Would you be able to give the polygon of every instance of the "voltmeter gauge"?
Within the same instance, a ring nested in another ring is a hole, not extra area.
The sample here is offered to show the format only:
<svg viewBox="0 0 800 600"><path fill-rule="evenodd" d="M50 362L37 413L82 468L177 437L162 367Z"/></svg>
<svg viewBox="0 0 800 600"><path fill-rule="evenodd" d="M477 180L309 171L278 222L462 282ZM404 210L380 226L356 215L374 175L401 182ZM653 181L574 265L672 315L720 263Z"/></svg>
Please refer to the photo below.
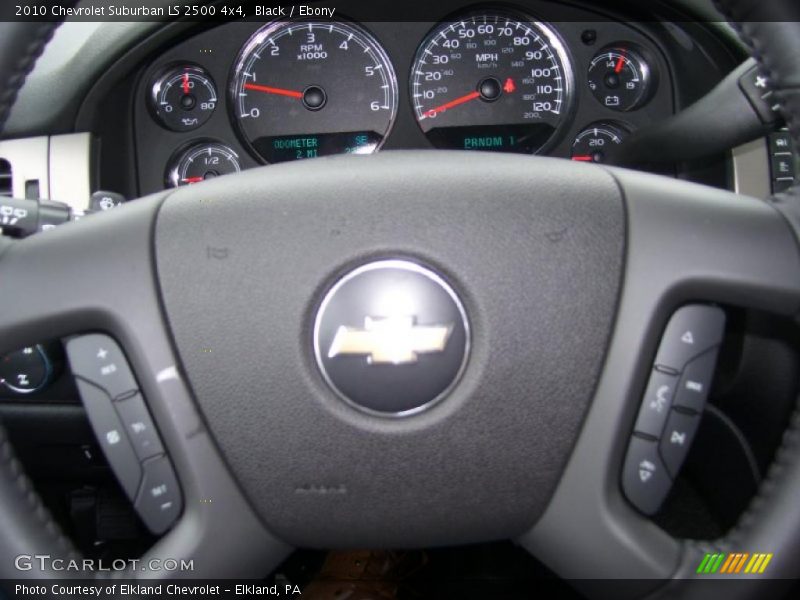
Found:
<svg viewBox="0 0 800 600"><path fill-rule="evenodd" d="M238 154L227 146L222 144L210 142L202 142L193 145L179 152L169 164L165 181L169 187L175 187L197 183L228 174L237 173L241 170Z"/></svg>
<svg viewBox="0 0 800 600"><path fill-rule="evenodd" d="M629 111L639 108L649 99L655 84L655 73L640 51L628 45L616 45L602 50L592 59L588 71L588 84L596 99L607 108L618 111Z"/></svg>
<svg viewBox="0 0 800 600"><path fill-rule="evenodd" d="M217 89L211 77L202 67L190 65L178 65L168 69L154 80L151 87L150 103L154 115L161 125L171 130L181 132L193 130L207 122L215 110L217 103Z"/></svg>
<svg viewBox="0 0 800 600"><path fill-rule="evenodd" d="M624 126L614 123L594 123L583 130L576 136L571 149L571 159L575 161L603 163L606 158L610 148L621 143L629 132Z"/></svg>

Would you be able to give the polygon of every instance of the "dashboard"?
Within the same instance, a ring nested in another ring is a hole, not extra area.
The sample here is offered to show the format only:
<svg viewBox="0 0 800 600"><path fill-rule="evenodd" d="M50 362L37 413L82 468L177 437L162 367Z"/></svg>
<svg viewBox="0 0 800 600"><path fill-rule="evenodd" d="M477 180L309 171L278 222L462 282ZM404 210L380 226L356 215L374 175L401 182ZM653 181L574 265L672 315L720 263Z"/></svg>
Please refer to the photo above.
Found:
<svg viewBox="0 0 800 600"><path fill-rule="evenodd" d="M467 4L447 1L436 6L437 21L363 21L358 3L338 4L333 18L323 16L277 21L237 21L193 31L150 56L139 73L133 103L133 128L139 193L145 194L263 165L342 153L366 154L391 149L451 149L542 154L580 161L603 162L605 149L622 141L629 134L674 114L682 101L674 74L683 61L706 62L716 71L699 79L705 88L718 75L710 55L676 25L671 31L664 23L635 24L570 4L524 1L517 4ZM683 74L684 85L699 68L696 63Z"/></svg>

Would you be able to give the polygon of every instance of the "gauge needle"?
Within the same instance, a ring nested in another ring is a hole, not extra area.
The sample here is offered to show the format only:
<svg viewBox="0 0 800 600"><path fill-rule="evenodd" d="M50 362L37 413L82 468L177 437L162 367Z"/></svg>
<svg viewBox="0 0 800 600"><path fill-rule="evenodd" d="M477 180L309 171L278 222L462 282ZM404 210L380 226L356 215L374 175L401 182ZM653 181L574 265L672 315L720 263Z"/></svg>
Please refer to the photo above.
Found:
<svg viewBox="0 0 800 600"><path fill-rule="evenodd" d="M191 184L192 183L196 183L204 181L204 179L205 178L197 176L199 177L194 177L186 178L182 179L182 182Z"/></svg>
<svg viewBox="0 0 800 600"><path fill-rule="evenodd" d="M266 93L286 96L299 99L303 99L303 93L296 91L266 86L250 83L245 83L243 87L245 89L263 92Z"/></svg>
<svg viewBox="0 0 800 600"><path fill-rule="evenodd" d="M183 76L182 87L183 91L185 95L188 95L190 91L189 82L189 76L188 72L185 72Z"/></svg>
<svg viewBox="0 0 800 600"><path fill-rule="evenodd" d="M448 102L437 107L429 110L424 113L421 118L427 118L454 107L465 103L480 97L480 94L477 90Z"/></svg>
<svg viewBox="0 0 800 600"><path fill-rule="evenodd" d="M571 160L576 161L582 161L587 162L592 161L594 160L592 156L588 155L576 155L571 157Z"/></svg>
<svg viewBox="0 0 800 600"><path fill-rule="evenodd" d="M616 74L620 73L624 65L624 63L625 59L623 54L620 54L620 55L615 66L614 71Z"/></svg>

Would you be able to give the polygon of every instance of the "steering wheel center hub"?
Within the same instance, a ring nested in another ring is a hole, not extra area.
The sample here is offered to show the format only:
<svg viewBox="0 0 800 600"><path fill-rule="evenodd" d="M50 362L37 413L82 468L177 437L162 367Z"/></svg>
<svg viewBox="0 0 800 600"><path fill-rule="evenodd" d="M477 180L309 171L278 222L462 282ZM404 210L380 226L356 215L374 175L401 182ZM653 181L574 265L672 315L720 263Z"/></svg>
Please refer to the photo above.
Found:
<svg viewBox="0 0 800 600"><path fill-rule="evenodd" d="M370 413L395 416L404 416L416 413L446 396L457 382L466 364L469 350L469 327L465 310L454 290L436 273L413 262L400 260L386 260L366 264L348 273L330 289L318 310L314 330L314 347L316 360L323 377L336 393L347 402Z"/></svg>

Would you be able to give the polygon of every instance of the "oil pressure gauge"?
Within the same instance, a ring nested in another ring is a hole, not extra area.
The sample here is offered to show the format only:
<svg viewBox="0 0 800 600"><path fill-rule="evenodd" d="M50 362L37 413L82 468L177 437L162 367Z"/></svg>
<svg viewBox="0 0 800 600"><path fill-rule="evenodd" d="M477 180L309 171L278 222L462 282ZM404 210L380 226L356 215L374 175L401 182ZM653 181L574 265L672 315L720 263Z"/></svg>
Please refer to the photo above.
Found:
<svg viewBox="0 0 800 600"><path fill-rule="evenodd" d="M655 85L655 73L641 51L628 44L621 44L604 48L592 59L588 71L588 84L596 99L607 108L618 111L629 111L639 108L648 100Z"/></svg>
<svg viewBox="0 0 800 600"><path fill-rule="evenodd" d="M181 132L189 131L201 126L211 117L217 105L217 92L214 82L208 73L200 67L192 65L176 65L166 70L152 82L150 104L154 115L161 125L171 130Z"/></svg>
<svg viewBox="0 0 800 600"><path fill-rule="evenodd" d="M175 187L199 183L203 181L225 175L239 172L241 168L237 153L227 146L216 142L199 142L188 147L177 153L168 167L166 177L166 182L169 187Z"/></svg>

